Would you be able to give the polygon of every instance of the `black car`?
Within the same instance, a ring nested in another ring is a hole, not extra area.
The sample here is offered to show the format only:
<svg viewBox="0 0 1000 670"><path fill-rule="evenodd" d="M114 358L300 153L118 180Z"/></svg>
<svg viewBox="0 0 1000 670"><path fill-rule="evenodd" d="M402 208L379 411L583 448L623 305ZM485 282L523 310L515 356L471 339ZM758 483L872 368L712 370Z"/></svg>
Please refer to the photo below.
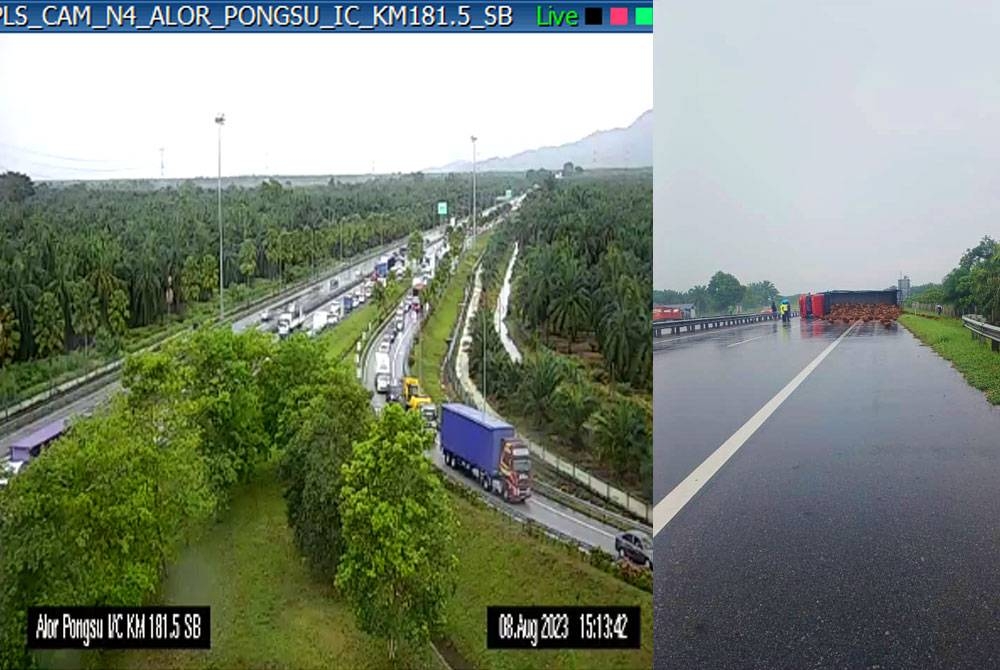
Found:
<svg viewBox="0 0 1000 670"><path fill-rule="evenodd" d="M616 538L615 547L618 556L625 558L639 565L646 565L652 570L652 551L653 541L651 537L643 531L631 530L619 534Z"/></svg>
<svg viewBox="0 0 1000 670"><path fill-rule="evenodd" d="M402 395L402 386L397 383L393 383L388 388L386 395L386 399L388 403L401 403Z"/></svg>

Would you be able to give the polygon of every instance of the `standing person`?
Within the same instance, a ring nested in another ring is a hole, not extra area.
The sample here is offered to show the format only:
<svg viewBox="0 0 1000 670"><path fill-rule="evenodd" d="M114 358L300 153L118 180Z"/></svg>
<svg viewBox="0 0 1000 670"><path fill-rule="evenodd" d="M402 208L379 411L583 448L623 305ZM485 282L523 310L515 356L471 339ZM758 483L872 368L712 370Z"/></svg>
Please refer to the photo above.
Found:
<svg viewBox="0 0 1000 670"><path fill-rule="evenodd" d="M789 313L790 307L789 303L787 299L783 299L780 306L779 310L781 315L782 322L789 322L790 318Z"/></svg>
<svg viewBox="0 0 1000 670"><path fill-rule="evenodd" d="M936 311L938 316L940 316L942 313L942 307L939 303L936 307Z"/></svg>
<svg viewBox="0 0 1000 670"><path fill-rule="evenodd" d="M772 315L774 317L778 316L777 315L777 307L773 298L772 297L770 306Z"/></svg>

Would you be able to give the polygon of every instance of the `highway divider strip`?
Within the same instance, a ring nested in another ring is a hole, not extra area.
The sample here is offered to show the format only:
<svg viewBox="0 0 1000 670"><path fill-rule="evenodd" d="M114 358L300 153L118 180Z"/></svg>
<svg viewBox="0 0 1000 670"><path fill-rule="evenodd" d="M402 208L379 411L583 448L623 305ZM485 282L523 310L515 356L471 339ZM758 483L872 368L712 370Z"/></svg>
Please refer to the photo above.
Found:
<svg viewBox="0 0 1000 670"><path fill-rule="evenodd" d="M654 509L654 536L660 532L745 443L843 340L852 332L859 322L855 322L817 356L768 402L657 504Z"/></svg>

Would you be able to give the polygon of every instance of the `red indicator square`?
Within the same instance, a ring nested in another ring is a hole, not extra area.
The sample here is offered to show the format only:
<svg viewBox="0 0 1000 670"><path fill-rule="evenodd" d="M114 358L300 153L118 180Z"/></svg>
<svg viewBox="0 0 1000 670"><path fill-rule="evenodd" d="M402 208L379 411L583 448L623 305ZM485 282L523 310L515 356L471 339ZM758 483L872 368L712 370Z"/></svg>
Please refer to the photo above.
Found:
<svg viewBox="0 0 1000 670"><path fill-rule="evenodd" d="M610 25L628 25L628 8L624 7L612 7L610 10Z"/></svg>

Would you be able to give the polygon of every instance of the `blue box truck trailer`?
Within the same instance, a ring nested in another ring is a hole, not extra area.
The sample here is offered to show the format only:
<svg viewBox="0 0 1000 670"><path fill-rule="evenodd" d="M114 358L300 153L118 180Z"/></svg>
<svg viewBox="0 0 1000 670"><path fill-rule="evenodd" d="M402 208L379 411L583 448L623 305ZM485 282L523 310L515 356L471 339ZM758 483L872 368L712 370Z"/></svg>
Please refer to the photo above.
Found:
<svg viewBox="0 0 1000 670"><path fill-rule="evenodd" d="M349 313L353 310L353 297L350 295L345 295L342 300L343 308L343 312L345 315Z"/></svg>
<svg viewBox="0 0 1000 670"><path fill-rule="evenodd" d="M450 403L442 405L440 417L440 443L446 464L453 468L462 470L479 481L484 490L495 492L509 502L521 502L531 496L531 465L530 452L524 442L517 438L515 430L511 425L499 419L485 415L480 410L461 404Z"/></svg>

